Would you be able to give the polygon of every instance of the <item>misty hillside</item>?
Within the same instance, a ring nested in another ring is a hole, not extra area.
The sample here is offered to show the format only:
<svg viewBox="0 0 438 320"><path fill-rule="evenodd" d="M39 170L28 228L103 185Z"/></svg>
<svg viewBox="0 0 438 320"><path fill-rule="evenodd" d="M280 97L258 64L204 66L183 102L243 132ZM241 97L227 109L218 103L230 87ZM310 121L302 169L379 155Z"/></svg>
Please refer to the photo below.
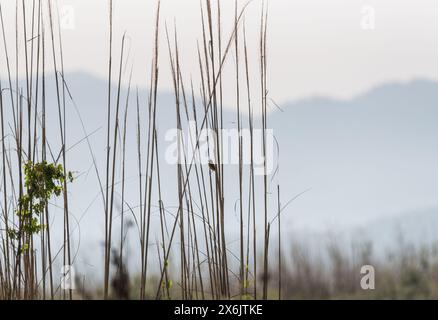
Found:
<svg viewBox="0 0 438 320"><path fill-rule="evenodd" d="M419 210L437 206L436 193L438 185L438 128L436 124L438 120L438 83L426 81L416 81L403 84L392 84L379 87L363 95L348 101L340 101L318 98L291 103L283 106L284 113L276 113L272 115L269 122L275 129L281 148L281 165L288 167L281 172L283 188L295 194L308 188L313 189L294 205L294 216L291 221L303 219L306 225L323 224L333 227L340 226L347 221L359 224L367 220L375 220L385 215L397 215L403 212Z"/></svg>
<svg viewBox="0 0 438 320"><path fill-rule="evenodd" d="M429 208L438 207L436 192L438 185L438 83L423 80L406 83L384 85L348 101L339 101L327 98L311 98L284 104L270 114L268 123L280 145L280 155L279 172L272 178L270 201L275 202L277 180L281 185L282 204L286 204L289 199L304 191L309 190L290 204L283 214L285 228L309 230L342 230L350 227L367 225L373 221L398 216L406 212L416 212ZM80 224L82 236L90 227L94 231L86 237L88 242L98 245L102 239L103 229L97 225L103 218L97 181L88 147L83 139L85 135L73 104L68 100L68 141L73 147L69 161L73 170L82 173L71 189L72 209ZM103 169L106 131L106 104L107 82L80 72L66 75L69 90L83 120L96 160ZM130 135L133 139L128 139L127 180L128 200L135 208L138 193L130 194L129 189L138 187L136 153L136 88L131 88L131 100L128 118ZM164 139L165 130L176 127L176 119L167 117L174 106L174 99L171 93L161 93L158 99L158 127L162 155L168 143ZM233 205L238 199L235 195L236 185L226 187L226 198L229 222L237 219ZM164 164L161 169L164 182L174 180L176 168ZM147 103L147 91L139 88L141 117L146 117ZM169 208L176 203L176 189L165 189L165 197ZM235 114L231 113L225 115L228 124L235 119ZM121 105L124 106L127 92L125 88L121 94ZM56 108L52 90L47 97L53 104L50 108ZM203 106L197 106L200 115ZM229 167L230 175L235 168ZM418 221L413 217L412 224Z"/></svg>

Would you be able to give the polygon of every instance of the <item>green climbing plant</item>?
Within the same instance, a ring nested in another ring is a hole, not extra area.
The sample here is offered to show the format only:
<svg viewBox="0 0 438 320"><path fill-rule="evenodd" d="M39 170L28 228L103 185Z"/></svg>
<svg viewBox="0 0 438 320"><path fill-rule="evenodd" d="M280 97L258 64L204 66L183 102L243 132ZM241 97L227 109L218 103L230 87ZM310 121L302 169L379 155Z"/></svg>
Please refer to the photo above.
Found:
<svg viewBox="0 0 438 320"><path fill-rule="evenodd" d="M59 197L62 193L64 189L64 184L66 181L73 182L73 174L70 172L64 175L64 167L60 164L56 165L52 163L43 162L35 163L28 161L24 166L25 181L24 182L26 193L21 196L18 202L18 207L16 211L17 215L21 219L20 227L9 230L9 234L12 239L18 239L25 235L25 240L30 238L33 234L37 234L45 227L40 222L39 216L44 213L49 200L53 197ZM25 241L21 246L20 251L24 251L28 249L29 243Z"/></svg>

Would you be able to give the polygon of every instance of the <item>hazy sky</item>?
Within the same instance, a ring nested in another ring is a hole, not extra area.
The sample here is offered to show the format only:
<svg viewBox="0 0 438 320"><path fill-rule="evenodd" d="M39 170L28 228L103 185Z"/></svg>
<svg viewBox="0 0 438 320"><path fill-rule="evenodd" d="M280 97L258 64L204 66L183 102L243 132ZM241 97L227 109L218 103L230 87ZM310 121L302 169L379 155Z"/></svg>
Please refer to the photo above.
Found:
<svg viewBox="0 0 438 320"><path fill-rule="evenodd" d="M269 29L270 95L279 102L315 95L326 95L343 98L348 98L384 82L408 80L414 78L425 78L438 80L438 1L432 0L267 0L270 14ZM63 34L65 66L67 70L86 71L106 78L107 67L108 29L108 0L59 0L59 6L62 15L73 12L73 28L64 28ZM131 53L129 64L134 64L134 83L146 86L148 77L147 68L150 64L154 18L157 0L115 0L115 42L120 43L122 32L126 31L131 40ZM197 73L196 40L201 38L199 0L162 0L162 15L171 28L175 19L180 39L181 55L186 74ZM246 22L248 33L256 50L261 0L254 0L247 11ZM10 50L14 50L14 38L15 0L1 0L7 27ZM228 37L234 13L234 0L222 0L224 38ZM365 30L363 25L375 11L375 29ZM163 89L172 88L170 77L163 76L160 84ZM162 42L163 59L169 59ZM256 58L254 54L254 67L257 72ZM240 7L247 1L239 0ZM3 65L3 50L0 59Z"/></svg>

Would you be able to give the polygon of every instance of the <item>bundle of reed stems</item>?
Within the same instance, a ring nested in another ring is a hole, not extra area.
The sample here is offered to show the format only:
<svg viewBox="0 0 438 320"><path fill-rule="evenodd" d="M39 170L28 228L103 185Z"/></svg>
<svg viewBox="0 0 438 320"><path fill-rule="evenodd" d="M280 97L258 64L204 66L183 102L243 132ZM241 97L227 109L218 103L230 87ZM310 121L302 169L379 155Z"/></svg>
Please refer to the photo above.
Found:
<svg viewBox="0 0 438 320"><path fill-rule="evenodd" d="M245 14L249 4L236 1L232 31L227 37L223 35L221 1L202 0L200 5L202 37L197 46L198 74L200 81L197 85L183 74L177 27L170 29L161 17L159 0L156 8L147 101L142 101L137 90L135 99L130 99L132 70L125 98L123 89L124 67L127 61L126 34L120 40L120 53L114 52L114 0L109 0L108 34L109 38L105 165L101 166L96 159L82 120L82 127L93 164L103 205L104 240L103 291L99 298L109 299L115 296L111 286L111 278L117 271L112 266L114 255L118 254L119 265L127 264L124 245L126 211L137 217L140 260L139 291L133 296L143 299L228 299L235 298L266 299L281 296L281 224L280 187L276 186L278 210L272 210L268 202L272 187L267 166L268 92L268 70L267 53L268 15L266 3L262 3L258 52L250 52L245 25ZM7 81L0 81L1 161L0 299L75 299L75 292L71 289L64 290L57 281L56 261L68 266L75 264L71 249L72 235L68 179L62 180L62 188L63 236L61 242L54 241L52 219L54 208L48 201L44 204L44 213L37 216L42 229L38 232L23 232L31 221L23 216L22 197L27 194L24 167L25 163L50 163L61 165L64 178L75 165L68 160L68 125L66 108L70 106L77 108L70 94L64 68L62 37L57 1L16 0L15 42L11 40L6 32L1 4L0 13L4 57ZM160 67L170 67L174 94L174 117L177 128L181 130L190 122L195 122L195 139L187 141L179 137L178 159L184 159L175 167L176 185L163 188L160 155L158 116L159 110ZM236 126L239 134L238 153L238 175L227 180L223 138L220 133L224 128L224 82L235 83ZM131 156L127 147L127 132L134 127L137 138L136 158L138 162L138 204L129 204L126 200L126 159ZM238 185L239 194L232 196L238 199L239 237L238 255L229 248L228 232L226 186L229 182ZM270 232L275 219L278 223L278 293L270 289ZM264 173L261 182L256 178L254 154L256 145L253 131L257 129L254 112L261 114L262 145ZM214 146L210 165L198 162L201 133L206 128L214 133L209 145ZM53 69L57 105L47 104L47 68ZM259 93L254 92L254 75L249 62L254 57L259 57ZM178 199L177 209L171 214L165 200L166 192L176 192ZM136 107L136 126L129 123L128 110L133 102ZM249 149L244 146L242 130L249 126L250 134ZM120 244L117 240L114 219L120 213ZM58 124L46 121L47 112L56 112ZM153 226L154 208L158 208L159 226ZM11 62L12 42L15 46L15 71ZM54 141L47 134L48 126L60 140ZM184 152L189 143L194 151L192 156ZM150 270L152 263L159 271L155 278ZM18 75L24 67L25 86ZM21 230L17 237L11 237L11 229ZM159 48L162 36L166 41L167 48ZM177 268L172 267L170 261L178 258ZM235 73L225 73L225 68L231 66ZM249 152L250 165L243 163ZM262 248L257 238L263 234ZM157 250L156 255L149 249L155 245ZM118 53L116 70L113 63ZM121 207L115 205L119 196ZM114 93L113 78L117 79ZM262 206L256 207L261 198ZM257 223L263 218L262 227Z"/></svg>

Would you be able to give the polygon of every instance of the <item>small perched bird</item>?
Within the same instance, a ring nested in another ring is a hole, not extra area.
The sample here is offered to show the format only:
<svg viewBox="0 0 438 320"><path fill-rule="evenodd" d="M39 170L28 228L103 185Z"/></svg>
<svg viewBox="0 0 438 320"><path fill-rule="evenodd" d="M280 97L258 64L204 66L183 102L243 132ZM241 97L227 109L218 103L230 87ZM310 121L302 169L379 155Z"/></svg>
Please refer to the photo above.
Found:
<svg viewBox="0 0 438 320"><path fill-rule="evenodd" d="M215 163L214 165L213 161L209 160L209 161L208 165L210 170L216 172L217 169Z"/></svg>

